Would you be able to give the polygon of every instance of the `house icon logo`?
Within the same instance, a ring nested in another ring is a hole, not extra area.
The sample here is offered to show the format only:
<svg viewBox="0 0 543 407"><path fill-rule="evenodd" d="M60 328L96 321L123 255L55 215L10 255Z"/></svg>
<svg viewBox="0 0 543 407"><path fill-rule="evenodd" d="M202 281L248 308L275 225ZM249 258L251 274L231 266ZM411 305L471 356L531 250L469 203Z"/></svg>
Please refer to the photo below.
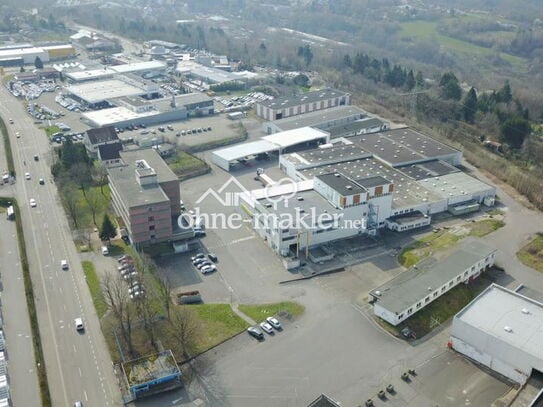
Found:
<svg viewBox="0 0 543 407"><path fill-rule="evenodd" d="M239 206L240 195L245 194L250 197L250 191L245 188L237 179L232 176L222 185L218 191L216 191L212 188L208 188L199 198L196 202L196 204L200 204L203 201L210 196L214 197L216 201L217 201L226 207L235 207ZM230 187L233 189L237 189L237 191L224 191Z"/></svg>

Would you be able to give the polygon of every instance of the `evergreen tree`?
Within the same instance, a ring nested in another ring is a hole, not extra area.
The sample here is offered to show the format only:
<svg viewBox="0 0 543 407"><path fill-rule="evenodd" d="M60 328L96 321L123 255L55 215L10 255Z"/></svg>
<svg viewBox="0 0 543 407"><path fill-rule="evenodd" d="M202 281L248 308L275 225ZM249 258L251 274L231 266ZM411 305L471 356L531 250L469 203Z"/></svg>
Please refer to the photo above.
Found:
<svg viewBox="0 0 543 407"><path fill-rule="evenodd" d="M352 67L352 63L351 56L349 54L345 54L343 58L343 66L348 68Z"/></svg>
<svg viewBox="0 0 543 407"><path fill-rule="evenodd" d="M417 83L414 75L412 70L410 70L407 75L406 77L405 84L405 88L409 91L410 91L415 88L415 87Z"/></svg>
<svg viewBox="0 0 543 407"><path fill-rule="evenodd" d="M511 117L504 121L500 128L502 140L513 148L519 149L522 145L525 139L531 132L531 127L529 122L525 119L519 116Z"/></svg>
<svg viewBox="0 0 543 407"><path fill-rule="evenodd" d="M111 221L107 213L105 213L103 218L102 227L101 227L99 236L102 241L103 241L107 240L109 243L112 237L113 239L116 235L116 229L112 222Z"/></svg>
<svg viewBox="0 0 543 407"><path fill-rule="evenodd" d="M418 71L415 77L416 85L417 88L423 88L425 83L424 84L424 79L423 75L421 71Z"/></svg>
<svg viewBox="0 0 543 407"><path fill-rule="evenodd" d="M451 71L447 73L443 74L439 84L440 90L440 95L442 99L450 100L448 99L456 100L460 100L462 95L462 91L457 78Z"/></svg>
<svg viewBox="0 0 543 407"><path fill-rule="evenodd" d="M471 123L474 121L478 103L477 95L474 88L472 87L465 97L463 101L462 112L463 117L466 122Z"/></svg>
<svg viewBox="0 0 543 407"><path fill-rule="evenodd" d="M42 61L40 57L38 56L36 56L34 63L36 69L43 69L44 66Z"/></svg>
<svg viewBox="0 0 543 407"><path fill-rule="evenodd" d="M497 101L500 103L504 103L509 104L512 100L512 91L508 80L506 80L503 86L497 93Z"/></svg>

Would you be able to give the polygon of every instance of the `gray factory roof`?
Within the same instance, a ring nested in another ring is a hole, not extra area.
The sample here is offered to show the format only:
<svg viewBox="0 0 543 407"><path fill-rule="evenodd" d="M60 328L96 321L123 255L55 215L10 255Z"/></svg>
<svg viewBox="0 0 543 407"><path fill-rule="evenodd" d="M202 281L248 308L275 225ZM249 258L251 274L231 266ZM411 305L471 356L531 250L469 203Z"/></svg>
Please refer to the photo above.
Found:
<svg viewBox="0 0 543 407"><path fill-rule="evenodd" d="M425 202L436 202L444 199L435 193L430 191L409 177L375 158L362 158L350 161L306 169L300 170L300 174L307 179L311 179L318 175L338 171L353 179L359 179L377 176L381 176L394 183L394 190L392 208L401 208L416 205Z"/></svg>
<svg viewBox="0 0 543 407"><path fill-rule="evenodd" d="M452 280L479 261L487 257L497 250L487 245L480 240L468 238L454 251L447 257L441 260L427 259L397 276L381 286L371 291L372 296L376 297L379 304L384 308L392 312L401 313Z"/></svg>
<svg viewBox="0 0 543 407"><path fill-rule="evenodd" d="M372 117L368 117L356 121L328 128L327 130L330 134L331 138L336 138L351 134L351 133L356 132L367 129L370 129L383 126L384 123L380 119Z"/></svg>
<svg viewBox="0 0 543 407"><path fill-rule="evenodd" d="M144 160L154 169L157 174L158 181L159 183L173 181L177 181L178 177L174 173L160 156L154 149L148 148L150 149L144 149L129 151L121 151L120 156L124 163L129 164L133 163L138 160Z"/></svg>
<svg viewBox="0 0 543 407"><path fill-rule="evenodd" d="M260 105L274 109L282 109L296 106L303 104L311 103L338 97L342 97L349 94L330 88L325 88L320 90L304 93L294 96L290 96L259 102Z"/></svg>
<svg viewBox="0 0 543 407"><path fill-rule="evenodd" d="M408 165L404 166L396 167L396 169L400 171L406 175L417 180L419 180L431 177L437 177L446 175L452 173L459 172L459 169L443 161L439 160L434 160L421 163Z"/></svg>
<svg viewBox="0 0 543 407"><path fill-rule="evenodd" d="M372 176L374 177L360 178L355 179L355 183L356 182L365 188L372 188L377 186L386 185L391 183L391 181L381 176Z"/></svg>
<svg viewBox="0 0 543 407"><path fill-rule="evenodd" d="M324 174L315 177L336 191L341 195L346 196L364 192L366 192L365 188L362 187L344 175L338 172L334 172L330 173Z"/></svg>
<svg viewBox="0 0 543 407"><path fill-rule="evenodd" d="M213 151L212 154L228 162L231 162L237 160L242 159L249 156L278 151L279 147L275 144L265 140L259 140L251 142L243 143L229 147Z"/></svg>
<svg viewBox="0 0 543 407"><path fill-rule="evenodd" d="M467 195L484 191L495 190L495 187L487 184L463 172L457 172L438 177L429 178L418 181L418 184L437 195L443 198L450 198L454 196Z"/></svg>
<svg viewBox="0 0 543 407"><path fill-rule="evenodd" d="M307 126L321 128L328 128L327 123L339 120L353 117L360 118L366 116L366 112L358 107L349 105L347 106L339 106L321 110L306 113L270 122L272 123L283 131ZM331 123L332 126L335 123Z"/></svg>
<svg viewBox="0 0 543 407"><path fill-rule="evenodd" d="M169 97L164 98L151 100L149 104L153 105L157 110L161 111L165 111L178 110L190 105L194 105L208 103L208 104L212 103L212 99L206 95L201 93L191 93L187 94L175 96L175 107L171 107L172 99L173 98Z"/></svg>
<svg viewBox="0 0 543 407"><path fill-rule="evenodd" d="M286 199L279 199L276 195L271 202L266 198L259 199L258 202L267 207L267 212L279 216L291 215L294 219L298 213L301 217L314 215L318 217L326 213L332 215L336 214L338 215L342 213L342 209L336 208L327 200L318 193L313 190L297 192L294 196L291 192L286 194ZM314 224L309 218L306 221L307 224Z"/></svg>
<svg viewBox="0 0 543 407"><path fill-rule="evenodd" d="M543 304L534 300L495 284L492 284L454 317L459 320L478 329L487 335L523 351L535 359L543 360Z"/></svg>
<svg viewBox="0 0 543 407"><path fill-rule="evenodd" d="M314 167L324 165L328 163L337 163L345 161L350 161L354 159L370 157L372 155L355 144L342 144L340 145L335 145L332 147L322 148L318 148L284 155L284 158L296 164L305 166Z"/></svg>
<svg viewBox="0 0 543 407"><path fill-rule="evenodd" d="M128 83L118 79L111 79L96 82L92 82L69 86L66 88L68 92L91 104L98 103L110 99L129 96L136 96L146 93L143 89L129 84Z"/></svg>
<svg viewBox="0 0 543 407"><path fill-rule="evenodd" d="M349 140L360 144L363 148L372 153L391 165L396 166L424 161L429 158L439 158L459 153L459 151L429 137L408 128L403 128L371 134L367 134L350 137Z"/></svg>
<svg viewBox="0 0 543 407"><path fill-rule="evenodd" d="M211 83L224 83L234 81L240 81L245 79L239 75L219 69L202 65L193 61L180 61L177 66L176 70L182 74L192 75L207 81Z"/></svg>

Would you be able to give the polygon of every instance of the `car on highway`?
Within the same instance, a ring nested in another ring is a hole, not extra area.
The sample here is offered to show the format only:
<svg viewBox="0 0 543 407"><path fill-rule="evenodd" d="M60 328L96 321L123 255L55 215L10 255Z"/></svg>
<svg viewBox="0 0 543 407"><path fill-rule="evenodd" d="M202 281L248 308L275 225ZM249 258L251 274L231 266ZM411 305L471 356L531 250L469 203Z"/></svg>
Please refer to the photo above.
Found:
<svg viewBox="0 0 543 407"><path fill-rule="evenodd" d="M272 327L278 330L282 329L282 326L280 322L274 317L269 317L265 319Z"/></svg>
<svg viewBox="0 0 543 407"><path fill-rule="evenodd" d="M84 331L84 326L82 318L78 317L80 318L75 318L74 323L75 321L75 326L77 331Z"/></svg>
<svg viewBox="0 0 543 407"><path fill-rule="evenodd" d="M215 271L216 270L216 266L212 264L208 264L200 268L200 270L202 273L203 274L207 274Z"/></svg>
<svg viewBox="0 0 543 407"><path fill-rule="evenodd" d="M64 270L68 270L69 266L67 260L63 259L63 261L62 259L60 263L61 265L61 269Z"/></svg>
<svg viewBox="0 0 543 407"><path fill-rule="evenodd" d="M248 328L247 329L248 334L259 340L263 340L264 339L264 335L262 331L259 328L252 326Z"/></svg>
<svg viewBox="0 0 543 407"><path fill-rule="evenodd" d="M273 327L266 321L264 321L260 323L260 325L261 329L265 331L266 333L270 334L270 335L274 333Z"/></svg>
<svg viewBox="0 0 543 407"><path fill-rule="evenodd" d="M17 138L20 138L20 134L21 133L17 132L15 134Z"/></svg>
<svg viewBox="0 0 543 407"><path fill-rule="evenodd" d="M12 118L9 118L9 123L11 124L15 123L14 122Z"/></svg>
<svg viewBox="0 0 543 407"><path fill-rule="evenodd" d="M35 208L37 205L37 203L35 199L33 198L31 198L29 202L30 206L30 207Z"/></svg>
<svg viewBox="0 0 543 407"><path fill-rule="evenodd" d="M81 401L77 401L74 403L74 407L83 407L83 405Z"/></svg>
<svg viewBox="0 0 543 407"><path fill-rule="evenodd" d="M31 178L31 174L28 172L25 173L25 178L26 180L30 180Z"/></svg>
<svg viewBox="0 0 543 407"><path fill-rule="evenodd" d="M42 178L39 179L39 184L42 185L46 184L45 183L44 179Z"/></svg>
<svg viewBox="0 0 543 407"><path fill-rule="evenodd" d="M33 155L34 161L39 161L39 156L38 155L34 155L34 157Z"/></svg>

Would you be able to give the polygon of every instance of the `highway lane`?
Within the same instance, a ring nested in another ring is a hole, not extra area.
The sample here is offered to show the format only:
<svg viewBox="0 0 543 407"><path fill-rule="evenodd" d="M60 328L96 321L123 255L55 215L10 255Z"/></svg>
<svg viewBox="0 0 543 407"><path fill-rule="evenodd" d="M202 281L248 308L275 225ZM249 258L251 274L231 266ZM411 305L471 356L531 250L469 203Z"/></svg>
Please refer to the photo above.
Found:
<svg viewBox="0 0 543 407"><path fill-rule="evenodd" d="M71 239L71 233L55 187L51 181L49 166L51 162L50 146L42 131L37 129L32 119L24 110L21 103L17 101L2 87L0 101L0 111L7 124L11 139L17 175L16 196L20 203L22 220L25 229L30 268L35 290L38 313L49 383L54 406L72 406L74 401L81 400L88 406L103 406L120 405L120 396L110 359L90 297L78 255ZM86 326L85 334L76 333L74 322L75 317L82 317ZM67 259L70 266L69 271L60 270L61 259ZM36 199L37 207L31 209L28 202L32 198ZM32 180L24 180L25 171L31 174ZM38 178L46 179L45 185L39 185ZM12 126L6 121L12 117L15 122ZM32 159L35 154L40 157L39 162ZM14 136L17 131L22 135L19 139Z"/></svg>

